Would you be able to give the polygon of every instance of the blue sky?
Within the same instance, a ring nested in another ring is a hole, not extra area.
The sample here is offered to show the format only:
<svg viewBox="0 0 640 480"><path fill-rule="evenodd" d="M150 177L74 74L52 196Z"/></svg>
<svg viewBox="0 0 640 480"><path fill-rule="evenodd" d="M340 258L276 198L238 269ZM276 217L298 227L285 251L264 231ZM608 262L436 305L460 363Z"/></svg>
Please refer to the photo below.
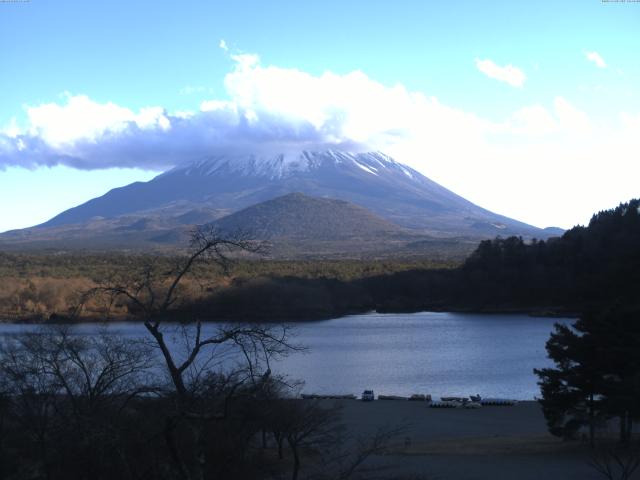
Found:
<svg viewBox="0 0 640 480"><path fill-rule="evenodd" d="M584 223L595 210L610 207L640 193L630 178L639 173L636 149L640 133L640 4L593 1L529 2L324 1L320 2L85 2L32 0L26 3L0 3L0 89L0 231L32 225L116 186L150 178L163 169L218 148L223 139L260 138L255 148L261 148L269 132L287 131L287 144L310 141L299 131L311 128L314 143L353 142L384 150L481 206L540 226ZM250 119L250 129L237 129L239 117ZM350 120L336 126L335 110ZM310 102L319 90L324 103ZM366 92L356 101L350 101L353 92ZM204 138L213 128L222 133Z"/></svg>

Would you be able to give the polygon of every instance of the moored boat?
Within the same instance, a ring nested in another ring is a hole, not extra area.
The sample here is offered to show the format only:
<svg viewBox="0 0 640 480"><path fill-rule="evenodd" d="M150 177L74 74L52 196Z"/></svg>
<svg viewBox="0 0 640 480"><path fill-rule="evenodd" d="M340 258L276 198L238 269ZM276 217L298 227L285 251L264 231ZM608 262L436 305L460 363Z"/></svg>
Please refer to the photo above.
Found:
<svg viewBox="0 0 640 480"><path fill-rule="evenodd" d="M481 405L486 406L512 406L517 404L519 401L511 399L495 398L487 398L480 401Z"/></svg>

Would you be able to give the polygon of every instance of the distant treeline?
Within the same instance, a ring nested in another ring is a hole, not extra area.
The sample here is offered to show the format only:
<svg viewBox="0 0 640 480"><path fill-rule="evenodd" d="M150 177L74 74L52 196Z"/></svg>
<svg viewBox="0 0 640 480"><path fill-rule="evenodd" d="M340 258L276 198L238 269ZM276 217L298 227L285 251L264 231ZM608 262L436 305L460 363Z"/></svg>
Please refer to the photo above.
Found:
<svg viewBox="0 0 640 480"><path fill-rule="evenodd" d="M185 284L182 306L174 311L178 320L196 316L210 320L299 320L323 318L374 310L385 312L432 310L501 311L559 314L575 313L623 299L626 303L637 302L637 290L640 285L640 200L633 200L616 208L595 214L587 227L576 226L561 237L542 241L526 241L519 237L499 238L483 241L462 265L427 260L309 261L241 261L233 265L230 277L217 270L198 266ZM177 260L172 257L132 256L0 255L0 314L7 316L12 312L15 317L66 318L82 291L111 278L138 274L150 261L159 269L171 267ZM103 305L89 304L83 311L85 318L100 317ZM130 305L111 305L111 315L128 316Z"/></svg>
<svg viewBox="0 0 640 480"><path fill-rule="evenodd" d="M353 291L348 285L363 278L386 275L409 270L450 269L460 265L451 260L416 259L350 260L239 260L232 263L230 271L226 273L209 265L194 265L193 270L185 280L182 295L182 300L192 308L210 308L212 299L219 303L204 317L211 318L222 309L233 308L234 298L244 302L231 317L237 318L249 309L252 316L271 317L284 309L286 318L305 318L306 310L314 310L313 317L331 315L335 310L326 299L325 284L333 285L337 291L330 289L329 296L340 296L338 290ZM84 293L101 284L128 277L134 279L151 263L157 271L168 271L185 258L172 255L144 255L109 253L71 253L49 252L16 254L0 252L0 319L42 321L49 319L71 319ZM104 314L104 305L94 299L84 304L81 319L100 319ZM129 317L127 305L110 305L110 316ZM295 304L305 296L295 298L296 292L306 292L311 298L304 312ZM246 294L256 299L261 296L274 297L260 303L252 299L245 302ZM274 302L284 303L278 311L274 310ZM356 307L338 307L337 312Z"/></svg>

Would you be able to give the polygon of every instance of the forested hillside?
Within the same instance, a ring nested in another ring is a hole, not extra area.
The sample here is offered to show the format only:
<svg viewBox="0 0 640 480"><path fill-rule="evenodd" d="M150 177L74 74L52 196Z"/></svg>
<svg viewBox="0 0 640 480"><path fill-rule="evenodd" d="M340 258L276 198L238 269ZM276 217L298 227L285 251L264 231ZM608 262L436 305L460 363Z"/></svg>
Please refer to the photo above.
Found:
<svg viewBox="0 0 640 480"><path fill-rule="evenodd" d="M640 282L640 200L633 200L614 209L595 214L587 227L576 227L566 232L562 237L543 241L534 241L528 244L515 237L482 242L460 270L461 282L468 287L465 297L471 304L505 304L511 302L521 305L554 305L578 309L618 300L637 301L637 293Z"/></svg>
<svg viewBox="0 0 640 480"><path fill-rule="evenodd" d="M417 261L242 261L233 265L230 276L200 267L194 270L195 276L185 282L184 301L177 313L183 320L196 316L213 320L300 320L330 317L373 310L392 312L430 310L516 312L551 314L577 313L617 302L632 306L638 303L637 291L640 284L640 200L633 200L614 209L596 213L587 227L575 227L558 238L528 242L519 237L499 238L483 241L466 261L458 266L449 262L423 260ZM66 315L82 290L116 275L138 276L151 261L158 270L169 268L175 260L171 257L117 256L65 257L6 256L0 257L3 286L0 301L5 314L20 305L22 311L14 312L13 319L31 315L44 320L53 313ZM116 314L127 317L128 305L122 304ZM89 312L95 319L100 316L99 305Z"/></svg>

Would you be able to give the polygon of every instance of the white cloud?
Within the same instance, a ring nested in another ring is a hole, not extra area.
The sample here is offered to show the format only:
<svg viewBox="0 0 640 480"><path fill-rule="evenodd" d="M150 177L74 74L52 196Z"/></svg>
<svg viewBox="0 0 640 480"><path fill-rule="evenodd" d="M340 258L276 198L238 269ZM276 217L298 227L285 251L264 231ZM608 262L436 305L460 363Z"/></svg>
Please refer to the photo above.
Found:
<svg viewBox="0 0 640 480"><path fill-rule="evenodd" d="M556 97L554 100L554 109L559 122L562 128L567 132L575 134L581 134L588 135L592 130L593 126L591 121L586 113L580 110L571 104L565 99L561 97Z"/></svg>
<svg viewBox="0 0 640 480"><path fill-rule="evenodd" d="M0 135L4 134L8 136L9 137L14 138L21 133L21 129L18 127L17 122L15 117L12 117L9 123L4 129L0 130Z"/></svg>
<svg viewBox="0 0 640 480"><path fill-rule="evenodd" d="M493 62L492 60L488 59L483 60L476 58L475 61L478 70L489 77L508 84L514 87L523 87L526 80L526 76L522 70L510 64L504 66L500 66Z"/></svg>
<svg viewBox="0 0 640 480"><path fill-rule="evenodd" d="M116 105L110 102L103 104L92 101L85 95L73 96L66 93L66 105L51 103L27 107L26 111L29 122L29 134L34 137L38 137L55 148L70 144L78 137L94 140L108 131L114 133L121 131L125 128L128 122L135 122L136 114L127 108Z"/></svg>
<svg viewBox="0 0 640 480"><path fill-rule="evenodd" d="M239 53L237 54L230 54L229 57L237 63L236 67L236 71L249 71L253 67L257 66L260 62L260 58L257 54L245 53Z"/></svg>
<svg viewBox="0 0 640 480"><path fill-rule="evenodd" d="M587 59L588 60L593 63L599 68L605 68L608 66L607 65L604 60L598 52L594 51L588 52L588 50L585 54L585 55Z"/></svg>
<svg viewBox="0 0 640 480"><path fill-rule="evenodd" d="M226 41L223 39L221 39L219 43L219 48L220 48L225 51L228 51L228 47Z"/></svg>
<svg viewBox="0 0 640 480"><path fill-rule="evenodd" d="M507 122L503 123L501 129L510 134L515 134L521 138L565 135L563 136L589 135L594 127L588 115L573 105L563 97L558 96L554 98L552 105L548 107L538 104L523 107L513 113Z"/></svg>
<svg viewBox="0 0 640 480"><path fill-rule="evenodd" d="M556 133L559 127L558 122L553 113L541 105L537 104L535 105L527 106L520 109L513 113L510 120L510 129L512 133L526 135L544 135Z"/></svg>
<svg viewBox="0 0 640 480"><path fill-rule="evenodd" d="M620 117L621 123L624 129L628 130L634 133L640 138L640 114L635 115L625 112L621 112Z"/></svg>

